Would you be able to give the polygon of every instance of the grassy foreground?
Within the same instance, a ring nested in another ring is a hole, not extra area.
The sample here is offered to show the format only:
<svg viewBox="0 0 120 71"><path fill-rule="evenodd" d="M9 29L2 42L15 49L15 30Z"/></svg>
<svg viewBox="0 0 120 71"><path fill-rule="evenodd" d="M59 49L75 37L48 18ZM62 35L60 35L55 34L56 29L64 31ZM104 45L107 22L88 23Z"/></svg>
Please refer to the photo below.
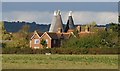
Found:
<svg viewBox="0 0 120 71"><path fill-rule="evenodd" d="M48 55L32 54L3 54L2 57L3 57L2 64L3 69L118 69L118 55Z"/></svg>

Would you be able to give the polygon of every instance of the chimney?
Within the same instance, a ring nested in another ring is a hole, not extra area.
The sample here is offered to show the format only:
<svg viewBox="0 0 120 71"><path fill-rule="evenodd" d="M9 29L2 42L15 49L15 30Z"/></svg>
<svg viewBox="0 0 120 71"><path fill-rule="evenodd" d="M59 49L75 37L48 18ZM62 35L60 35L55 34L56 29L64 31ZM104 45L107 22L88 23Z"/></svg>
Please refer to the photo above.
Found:
<svg viewBox="0 0 120 71"><path fill-rule="evenodd" d="M58 33L62 33L62 29L60 28L58 28Z"/></svg>
<svg viewBox="0 0 120 71"><path fill-rule="evenodd" d="M89 32L89 28L86 24L85 28L85 32Z"/></svg>
<svg viewBox="0 0 120 71"><path fill-rule="evenodd" d="M81 32L81 26L77 26L77 28L76 28L78 32Z"/></svg>

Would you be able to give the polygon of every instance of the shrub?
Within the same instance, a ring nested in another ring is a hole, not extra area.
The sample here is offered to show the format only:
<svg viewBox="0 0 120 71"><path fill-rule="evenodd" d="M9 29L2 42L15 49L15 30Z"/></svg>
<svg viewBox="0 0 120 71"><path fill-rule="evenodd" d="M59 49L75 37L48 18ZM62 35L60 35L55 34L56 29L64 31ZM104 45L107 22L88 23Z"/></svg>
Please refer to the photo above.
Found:
<svg viewBox="0 0 120 71"><path fill-rule="evenodd" d="M5 54L43 54L47 53L56 54L120 54L118 51L118 48L56 48L42 49L32 49L28 47L24 48L16 48L10 47L12 48L3 48L2 53Z"/></svg>

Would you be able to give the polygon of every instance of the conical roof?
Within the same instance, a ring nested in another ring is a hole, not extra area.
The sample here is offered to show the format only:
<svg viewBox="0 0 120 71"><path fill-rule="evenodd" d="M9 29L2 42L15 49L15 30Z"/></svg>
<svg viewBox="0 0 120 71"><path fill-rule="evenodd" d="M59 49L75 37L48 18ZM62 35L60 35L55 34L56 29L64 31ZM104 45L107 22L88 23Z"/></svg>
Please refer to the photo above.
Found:
<svg viewBox="0 0 120 71"><path fill-rule="evenodd" d="M49 32L58 32L59 27L63 32L63 24L60 11L58 10L56 14L56 17L55 15L51 24Z"/></svg>
<svg viewBox="0 0 120 71"><path fill-rule="evenodd" d="M73 20L72 15L72 11L70 11L69 14L67 24L64 31L66 32L70 29L75 29L74 21Z"/></svg>
<svg viewBox="0 0 120 71"><path fill-rule="evenodd" d="M54 30L54 29L56 22L57 15L57 11L54 11L54 15L50 26L49 32L53 32Z"/></svg>

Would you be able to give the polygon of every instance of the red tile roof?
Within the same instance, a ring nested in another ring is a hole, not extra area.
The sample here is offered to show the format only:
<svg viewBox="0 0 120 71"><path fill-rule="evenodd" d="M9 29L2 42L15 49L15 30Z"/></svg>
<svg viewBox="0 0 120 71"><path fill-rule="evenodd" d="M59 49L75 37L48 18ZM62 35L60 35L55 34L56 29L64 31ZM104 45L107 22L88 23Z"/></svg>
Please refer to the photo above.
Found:
<svg viewBox="0 0 120 71"><path fill-rule="evenodd" d="M69 39L70 35L70 33L53 33L47 32L48 35L53 39L61 39L61 38L65 39Z"/></svg>

